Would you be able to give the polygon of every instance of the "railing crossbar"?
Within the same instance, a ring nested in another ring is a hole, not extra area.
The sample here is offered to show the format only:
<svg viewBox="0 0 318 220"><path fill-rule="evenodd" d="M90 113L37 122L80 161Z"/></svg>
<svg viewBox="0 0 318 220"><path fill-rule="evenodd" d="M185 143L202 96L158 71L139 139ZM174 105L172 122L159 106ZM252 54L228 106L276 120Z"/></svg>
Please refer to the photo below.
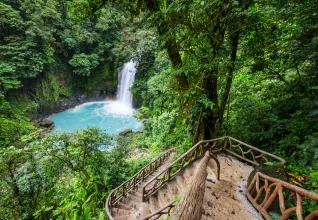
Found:
<svg viewBox="0 0 318 220"><path fill-rule="evenodd" d="M111 209L121 198L125 197L127 193L128 193L132 190L141 182L148 176L158 168L170 155L172 151L172 149L166 152L162 155L147 165L143 168L131 178L123 183L119 186L113 190L111 192L108 197L105 205L107 214L110 220L113 220L111 213Z"/></svg>

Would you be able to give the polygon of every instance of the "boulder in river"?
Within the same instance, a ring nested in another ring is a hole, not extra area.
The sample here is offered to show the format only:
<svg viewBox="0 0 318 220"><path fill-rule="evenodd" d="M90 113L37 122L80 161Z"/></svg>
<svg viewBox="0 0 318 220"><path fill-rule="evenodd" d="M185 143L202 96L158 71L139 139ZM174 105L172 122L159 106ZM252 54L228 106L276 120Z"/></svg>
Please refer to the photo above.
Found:
<svg viewBox="0 0 318 220"><path fill-rule="evenodd" d="M122 131L117 135L120 136L125 136L131 133L133 133L132 129L126 129Z"/></svg>
<svg viewBox="0 0 318 220"><path fill-rule="evenodd" d="M53 126L54 128L54 122L48 119L43 119L43 120L39 122L39 126L46 128L49 128Z"/></svg>

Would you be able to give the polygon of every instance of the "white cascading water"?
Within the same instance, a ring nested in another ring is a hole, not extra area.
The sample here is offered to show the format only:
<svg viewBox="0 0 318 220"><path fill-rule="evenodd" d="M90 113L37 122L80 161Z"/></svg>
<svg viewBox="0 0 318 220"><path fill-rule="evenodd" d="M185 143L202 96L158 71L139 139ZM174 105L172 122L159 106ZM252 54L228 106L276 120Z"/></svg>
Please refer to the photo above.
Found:
<svg viewBox="0 0 318 220"><path fill-rule="evenodd" d="M118 83L117 92L117 100L115 101L108 102L105 106L104 110L104 114L111 114L114 116L126 116L133 115L134 111L133 107L132 106L133 97L131 92L130 89L135 79L136 70L134 62L130 61L130 62L124 64L122 71L121 69L121 73L120 82Z"/></svg>
<svg viewBox="0 0 318 220"><path fill-rule="evenodd" d="M130 89L135 79L136 70L134 62L130 61L130 62L124 64L124 66L121 72L121 78L120 83L118 87L117 96L118 101L128 107L132 108L132 105L133 97L131 92Z"/></svg>
<svg viewBox="0 0 318 220"><path fill-rule="evenodd" d="M124 129L132 129L136 131L142 129L143 125L142 123L137 121L133 116L134 110L132 106L132 96L130 89L135 79L136 69L133 62L127 62L124 66L121 72L120 81L118 87L117 100L113 101L109 100L108 101L92 102L86 103L75 107L75 108L56 114L51 115L49 119L53 120L55 123L55 132L63 131L64 132L74 131L80 128L85 128L88 126L97 126L111 134L116 134Z"/></svg>

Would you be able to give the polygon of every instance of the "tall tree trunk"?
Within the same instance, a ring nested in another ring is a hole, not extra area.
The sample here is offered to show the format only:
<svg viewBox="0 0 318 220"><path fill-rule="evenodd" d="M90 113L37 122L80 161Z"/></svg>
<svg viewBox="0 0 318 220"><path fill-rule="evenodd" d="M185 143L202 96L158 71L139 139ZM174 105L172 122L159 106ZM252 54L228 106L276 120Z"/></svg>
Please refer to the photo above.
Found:
<svg viewBox="0 0 318 220"><path fill-rule="evenodd" d="M238 47L240 35L240 31L239 26L244 23L244 16L243 18L233 21L230 30L228 31L233 33L229 36L229 38L231 45L231 53L230 60L231 64L228 70L228 73L226 77L226 84L224 92L222 98L220 106L219 117L219 119L217 123L217 129L218 131L221 127L223 122L223 117L227 101L229 96L232 83L233 79L233 75L235 67L235 63L237 56ZM241 0L239 5L243 6L241 11L247 10L251 4L252 0Z"/></svg>
<svg viewBox="0 0 318 220"><path fill-rule="evenodd" d="M200 115L198 116L197 125L194 136L193 141L193 143L197 143L198 141L203 140L215 138L216 132L216 124L217 120L219 117L218 94L218 83L217 74L209 72L210 73L206 73L208 77L204 80L204 84L203 87L206 92L209 101L211 101L214 105L211 107L202 107Z"/></svg>
<svg viewBox="0 0 318 220"><path fill-rule="evenodd" d="M169 30L169 28L167 22L164 22L164 23L157 27L159 35L164 39L164 44L171 62L173 68L177 68L182 66L182 61L178 46L176 42L176 40L174 36L170 36L167 38L166 39L165 35ZM180 74L176 76L177 82L178 80L179 88L180 90L184 90L188 88L188 82L186 76L182 73L180 73Z"/></svg>
<svg viewBox="0 0 318 220"><path fill-rule="evenodd" d="M232 83L233 79L233 74L235 66L235 62L236 60L238 47L239 37L239 31L237 30L230 38L232 50L231 48L231 60L230 58L231 64L229 68L228 73L226 77L226 84L224 92L222 98L220 106L218 123L217 124L217 131L222 125L223 121L223 117L227 101L229 96ZM236 24L235 27L237 27Z"/></svg>

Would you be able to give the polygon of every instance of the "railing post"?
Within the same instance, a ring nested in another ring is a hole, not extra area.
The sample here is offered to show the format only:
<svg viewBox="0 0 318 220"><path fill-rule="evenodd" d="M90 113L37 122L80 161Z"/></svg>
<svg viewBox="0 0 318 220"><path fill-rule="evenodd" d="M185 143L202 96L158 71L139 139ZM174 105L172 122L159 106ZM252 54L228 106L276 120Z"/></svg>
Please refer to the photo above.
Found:
<svg viewBox="0 0 318 220"><path fill-rule="evenodd" d="M135 189L136 183L136 178L134 176L133 181L133 189Z"/></svg>
<svg viewBox="0 0 318 220"><path fill-rule="evenodd" d="M142 202L145 202L145 187L143 187L142 194Z"/></svg>
<svg viewBox="0 0 318 220"><path fill-rule="evenodd" d="M122 187L122 194L124 198L125 196L125 184L123 184Z"/></svg>
<svg viewBox="0 0 318 220"><path fill-rule="evenodd" d="M170 176L171 172L171 167L169 167L168 172L168 181L170 181L171 175Z"/></svg>

